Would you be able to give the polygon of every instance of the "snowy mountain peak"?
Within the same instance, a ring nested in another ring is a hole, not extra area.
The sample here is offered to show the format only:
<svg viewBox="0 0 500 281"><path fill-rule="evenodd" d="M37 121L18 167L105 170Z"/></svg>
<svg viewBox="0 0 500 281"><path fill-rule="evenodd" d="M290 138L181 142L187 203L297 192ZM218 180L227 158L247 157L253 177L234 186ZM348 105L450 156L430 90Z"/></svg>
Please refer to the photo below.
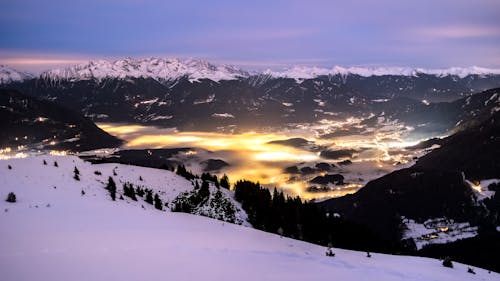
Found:
<svg viewBox="0 0 500 281"><path fill-rule="evenodd" d="M5 84L13 82L21 81L32 78L34 76L28 73L19 71L5 65L0 65L0 84Z"/></svg>
<svg viewBox="0 0 500 281"><path fill-rule="evenodd" d="M265 80L273 78L291 78L297 80L311 79L324 75L357 75L365 77L390 75L415 76L422 74L434 75L439 77L454 76L462 78L472 75L500 75L500 69L485 68L476 66L468 67L453 67L445 69L435 69L400 67L350 67L334 66L330 68L311 66L294 66L284 70L246 71L231 65L215 64L205 60L197 59L162 58L158 57L136 58L129 57L124 59L114 60L93 60L86 63L52 69L41 73L39 78L55 81L63 80L72 81L112 78L124 79L129 78L152 78L159 81L172 81L185 76L192 81L197 81L201 79L209 79L217 82L223 80L232 80L244 77L258 76ZM0 65L0 84L4 84L33 78L33 75L15 70L7 66Z"/></svg>
<svg viewBox="0 0 500 281"><path fill-rule="evenodd" d="M248 76L248 73L232 66L224 65L215 65L203 60L193 59L163 58L149 57L151 58L127 58L113 61L105 60L100 60L90 61L86 63L62 68L53 69L42 73L40 77L44 79L57 80L68 80L72 81L111 78L152 78L161 81L165 81L174 80L186 76L191 80L208 79L215 81L226 80L230 80Z"/></svg>
<svg viewBox="0 0 500 281"><path fill-rule="evenodd" d="M311 79L323 75L357 75L365 77L390 75L415 76L422 74L434 75L439 77L452 76L457 76L461 78L471 75L500 75L500 69L485 68L476 66L463 68L459 67L453 67L445 69L430 69L420 68L398 67L349 67L335 66L331 68L327 68L304 66L294 66L290 68L280 71L265 70L263 73L273 77L290 78L298 80L303 79Z"/></svg>

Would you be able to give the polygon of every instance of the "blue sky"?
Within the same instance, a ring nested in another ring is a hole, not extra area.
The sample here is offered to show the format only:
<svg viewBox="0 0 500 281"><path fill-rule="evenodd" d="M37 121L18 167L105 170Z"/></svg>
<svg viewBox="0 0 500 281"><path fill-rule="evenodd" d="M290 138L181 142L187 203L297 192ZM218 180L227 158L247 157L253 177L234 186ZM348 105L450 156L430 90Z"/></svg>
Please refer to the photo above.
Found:
<svg viewBox="0 0 500 281"><path fill-rule="evenodd" d="M345 66L362 65L404 66L438 68L442 67L475 65L487 67L500 67L500 0L415 0L287 1L239 1L233 0L195 1L191 0L173 1L133 0L83 1L0 0L2 9L0 20L0 63L9 64L22 69L37 70L62 64L100 58L118 58L128 56L170 56L203 58L214 61L239 65L248 68L281 68L295 64L324 66L341 65Z"/></svg>

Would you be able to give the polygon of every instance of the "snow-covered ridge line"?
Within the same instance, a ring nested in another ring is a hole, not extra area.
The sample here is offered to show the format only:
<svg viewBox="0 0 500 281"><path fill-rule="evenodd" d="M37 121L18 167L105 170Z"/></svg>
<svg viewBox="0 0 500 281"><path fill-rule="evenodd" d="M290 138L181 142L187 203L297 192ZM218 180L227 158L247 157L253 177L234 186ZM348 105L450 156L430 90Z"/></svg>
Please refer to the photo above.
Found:
<svg viewBox="0 0 500 281"><path fill-rule="evenodd" d="M74 81L111 78L123 79L130 78L152 78L159 81L172 81L182 77L188 77L192 82L201 79L209 79L217 82L223 80L233 80L258 75L263 75L274 78L290 78L298 80L309 79L324 75L357 75L365 77L390 75L399 76L417 76L421 74L434 75L438 77L453 76L464 78L470 75L500 75L500 69L488 68L475 66L467 67L454 67L443 69L437 69L402 67L350 67L334 66L330 68L311 66L294 66L290 68L281 70L247 71L231 65L221 65L198 59L187 59L150 57L148 58L128 58L116 60L94 60L86 63L48 70L41 73L38 77L44 79ZM34 75L16 70L8 66L0 65L0 84L4 84L34 78Z"/></svg>
<svg viewBox="0 0 500 281"><path fill-rule="evenodd" d="M74 81L83 80L111 78L152 78L158 80L173 80L187 76L190 80L209 79L214 81L227 80L231 80L248 76L247 72L230 65L216 65L204 60L192 59L164 58L127 58L113 61L107 60L98 60L62 68L58 68L46 71L40 74L40 78L54 80L69 80Z"/></svg>
<svg viewBox="0 0 500 281"><path fill-rule="evenodd" d="M4 65L0 65L0 84L5 84L18 81L22 81L28 79L33 78L33 75L28 73L16 70L8 66Z"/></svg>
<svg viewBox="0 0 500 281"><path fill-rule="evenodd" d="M399 76L415 76L422 74L434 75L439 77L452 76L457 76L461 78L464 78L470 75L500 75L500 69L487 68L474 66L464 68L460 67L454 67L443 69L409 68L411 67L347 67L335 66L331 68L327 68L303 66L294 66L294 67L281 71L266 70L262 73L274 77L279 77L297 79L310 79L324 75L357 75L365 77L390 75Z"/></svg>

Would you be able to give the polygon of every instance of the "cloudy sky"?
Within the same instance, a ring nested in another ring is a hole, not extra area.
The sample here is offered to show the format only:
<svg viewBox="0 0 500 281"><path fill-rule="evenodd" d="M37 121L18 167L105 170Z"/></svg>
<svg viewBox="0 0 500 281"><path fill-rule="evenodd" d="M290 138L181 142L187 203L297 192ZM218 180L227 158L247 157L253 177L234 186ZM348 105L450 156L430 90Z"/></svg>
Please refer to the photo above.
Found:
<svg viewBox="0 0 500 281"><path fill-rule="evenodd" d="M500 0L395 0L303 1L285 0L281 1L265 0L240 1L232 0L196 1L192 0L172 1L132 0L46 0L0 0L2 9L0 20L0 62L22 69L36 71L64 64L100 58L119 58L127 56L170 56L204 58L212 61L234 64L253 69L271 68L275 69L297 64L330 67L334 65L351 66L359 65L402 66L437 68L460 66L500 67Z"/></svg>

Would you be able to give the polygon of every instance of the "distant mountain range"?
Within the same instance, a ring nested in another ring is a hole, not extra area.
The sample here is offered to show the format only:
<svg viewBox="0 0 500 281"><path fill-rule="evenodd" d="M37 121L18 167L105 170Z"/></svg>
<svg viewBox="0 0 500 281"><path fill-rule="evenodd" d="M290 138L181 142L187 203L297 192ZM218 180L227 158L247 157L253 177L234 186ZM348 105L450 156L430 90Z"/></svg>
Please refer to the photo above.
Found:
<svg viewBox="0 0 500 281"><path fill-rule="evenodd" d="M0 84L5 84L27 80L34 78L35 76L29 73L23 72L10 67L5 65L0 65Z"/></svg>
<svg viewBox="0 0 500 281"><path fill-rule="evenodd" d="M250 72L226 65L216 65L203 60L151 58L128 58L114 61L101 60L47 71L35 77L2 66L0 88L17 90L26 95L55 102L67 108L78 112L96 122L120 122L167 127L175 127L181 130L193 130L230 132L252 130L268 127L290 127L306 123L316 123L322 120L340 120L352 117L364 119L365 124L375 124L381 119L399 122L412 128L412 134L417 138L447 134L470 123L483 121L500 108L500 97L497 91L480 93L486 90L500 87L500 70L475 67L434 70L403 68L350 68L334 67L330 69L310 67L297 67L281 72L266 71L260 72Z"/></svg>
<svg viewBox="0 0 500 281"><path fill-rule="evenodd" d="M158 81L171 81L183 77L187 77L192 80L209 79L214 81L227 80L233 80L255 76L269 76L273 78L290 78L298 80L312 79L322 76L332 76L339 75L344 76L355 75L364 77L379 76L417 76L425 74L440 77L452 76L463 78L473 75L487 76L492 75L500 75L500 69L485 68L476 66L468 67L453 67L445 69L435 69L400 67L347 67L335 66L331 68L304 66L295 66L282 70L246 71L230 65L213 64L205 60L197 59L186 59L150 57L148 58L128 58L116 60L96 60L81 64L60 68L53 69L40 73L39 78L54 80L87 80L94 79L101 80L107 78L152 78ZM0 66L0 83L6 83L34 78L36 75L20 72L6 66Z"/></svg>

